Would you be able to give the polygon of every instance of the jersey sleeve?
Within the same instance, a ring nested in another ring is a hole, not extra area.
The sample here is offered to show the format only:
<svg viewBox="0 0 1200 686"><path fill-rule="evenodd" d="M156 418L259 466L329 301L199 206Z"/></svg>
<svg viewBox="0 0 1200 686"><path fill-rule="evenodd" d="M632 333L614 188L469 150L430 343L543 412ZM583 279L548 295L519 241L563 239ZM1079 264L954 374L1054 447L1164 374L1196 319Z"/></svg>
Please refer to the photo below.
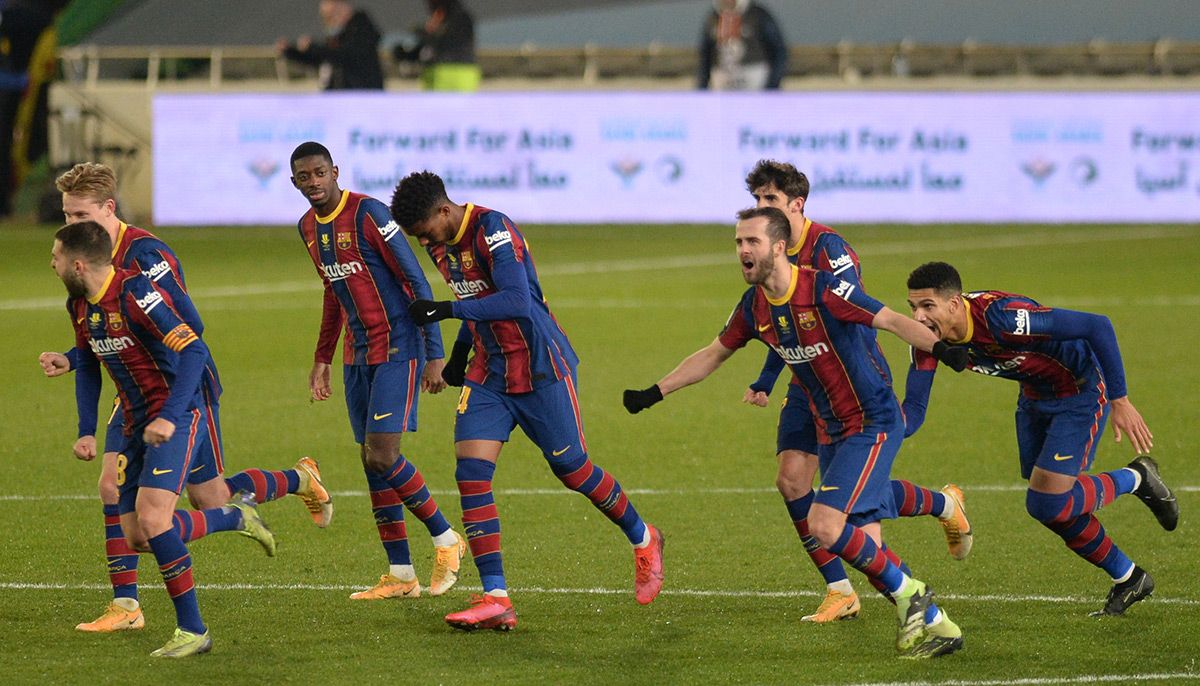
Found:
<svg viewBox="0 0 1200 686"><path fill-rule="evenodd" d="M369 199L364 202L365 209L375 228L363 227L363 233L380 254L398 279L407 286L406 290L412 299L433 300L433 292L416 257L399 225L391 218L389 210L379 200ZM422 326L427 359L441 359L444 355L440 327L436 322Z"/></svg>
<svg viewBox="0 0 1200 686"><path fill-rule="evenodd" d="M1109 397L1117 400L1128 395L1124 367L1114 329L1108 317L1091 313L1045 307L1026 300L1012 300L1004 303L995 303L987 310L987 322L990 331L997 339L1012 343L1031 343L1048 340L1061 341L1081 339L1087 341L1097 358L1107 384Z"/></svg>
<svg viewBox="0 0 1200 686"><path fill-rule="evenodd" d="M324 290L322 304L322 314L316 347L313 361L331 365L341 331L343 320L342 310L330 283L323 276Z"/></svg>
<svg viewBox="0 0 1200 686"><path fill-rule="evenodd" d="M861 268L856 254L842 237L835 233L825 233L817 241L815 254L813 258L813 265L816 269L828 272L853 285L861 287Z"/></svg>
<svg viewBox="0 0 1200 686"><path fill-rule="evenodd" d="M474 245L476 254L487 261L490 269L492 283L497 292L467 300L459 300L452 303L453 317L474 321L490 321L528 317L531 304L531 294L524 264L527 254L523 238L513 225L502 215L493 213L485 219L486 225L481 227Z"/></svg>
<svg viewBox="0 0 1200 686"><path fill-rule="evenodd" d="M171 304L184 321L188 323L197 334L202 334L204 327L198 312L186 291L186 284L181 266L177 257L169 247L160 240L144 237L136 240L132 251L132 263L129 267L137 269L154 284L155 288L168 297Z"/></svg>
<svg viewBox="0 0 1200 686"><path fill-rule="evenodd" d="M208 354L207 345L148 279L134 276L123 283L122 308L130 320L158 339L171 350L179 354L170 390L158 416L177 425L198 391Z"/></svg>
<svg viewBox="0 0 1200 686"><path fill-rule="evenodd" d="M95 435L98 418L97 410L101 389L101 374L98 360L88 344L84 331L87 323L75 322L75 313L69 302L68 309L74 327L76 344L67 355L75 370L75 393L78 423L78 437Z"/></svg>
<svg viewBox="0 0 1200 686"><path fill-rule="evenodd" d="M828 308L835 318L847 322L871 326L875 316L884 307L882 303L867 295L861 285L855 284L824 271L817 271L815 279L815 294L818 300Z"/></svg>
<svg viewBox="0 0 1200 686"><path fill-rule="evenodd" d="M759 376L749 387L752 391L765 393L769 395L771 393L780 373L786 364L783 359L772 349L768 349L766 357Z"/></svg>
<svg viewBox="0 0 1200 686"><path fill-rule="evenodd" d="M757 333L753 323L752 308L754 286L744 294L742 299L732 312L718 338L719 342L728 349L735 350L743 347L751 340L757 338Z"/></svg>
<svg viewBox="0 0 1200 686"><path fill-rule="evenodd" d="M930 353L914 348L910 348L910 363L906 377L905 392L902 408L905 420L905 437L911 436L922 426L925 417L938 361Z"/></svg>

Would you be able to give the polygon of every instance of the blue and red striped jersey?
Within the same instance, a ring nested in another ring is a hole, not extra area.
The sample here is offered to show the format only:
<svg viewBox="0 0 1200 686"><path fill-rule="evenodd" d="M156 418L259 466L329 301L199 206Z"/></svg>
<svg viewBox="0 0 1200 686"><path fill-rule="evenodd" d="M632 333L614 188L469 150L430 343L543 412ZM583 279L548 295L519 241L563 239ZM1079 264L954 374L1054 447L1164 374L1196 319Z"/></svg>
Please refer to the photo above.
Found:
<svg viewBox="0 0 1200 686"><path fill-rule="evenodd" d="M315 356L317 362L331 363L341 328L344 324L343 363L349 365L372 365L390 361L440 359L444 356L440 329L435 323L417 327L408 315L408 305L416 299L433 299L432 291L407 240L383 203L366 195L343 191L339 205L329 216L320 217L311 207L299 221L298 230L325 288L321 326Z"/></svg>
<svg viewBox="0 0 1200 686"><path fill-rule="evenodd" d="M203 335L204 327L201 317L188 294L183 270L179 259L167 244L148 231L121 222L113 250L113 266L119 269L136 269L142 272L168 300L185 322L199 335ZM212 398L219 398L222 392L219 376L211 351L205 366L205 383Z"/></svg>
<svg viewBox="0 0 1200 686"><path fill-rule="evenodd" d="M828 272L793 267L789 292L780 301L771 300L759 286L748 289L719 336L720 344L731 349L741 348L751 339L760 339L786 362L808 397L818 431L818 441L828 444L875 426L889 426L900 419L900 408L893 392L885 360L882 371L873 353L878 347L870 324L884 305L865 293L860 286L841 279Z"/></svg>
<svg viewBox="0 0 1200 686"><path fill-rule="evenodd" d="M525 393L557 381L572 373L579 361L564 332L551 312L543 295L532 256L522 234L507 216L487 208L468 204L463 221L456 235L448 244L426 246L428 253L456 297L453 307L454 317L465 320L459 338L469 335L473 339L474 355L466 375L468 380L502 393Z"/></svg>
<svg viewBox="0 0 1200 686"><path fill-rule="evenodd" d="M82 378L88 368L93 369L97 359L103 364L116 386L124 417L124 433L129 436L160 415L176 424L179 420L178 414L201 403L199 377L194 388L177 390L176 396L183 404L166 414L166 404L171 396L179 361L179 352L192 345L204 346L197 333L176 311L165 295L140 271L115 269L94 299L72 298L67 301L67 308L72 317L81 364L77 384L86 383Z"/></svg>
<svg viewBox="0 0 1200 686"><path fill-rule="evenodd" d="M1017 380L1024 396L1031 399L1058 398L1072 396L1105 380L1095 351L1080 331L1073 331L1077 313L1045 307L1028 297L999 291L980 291L962 294L968 312L965 339L950 342L966 346L971 360L968 370L985 375ZM1124 397L1124 378L1118 362L1109 379L1111 397Z"/></svg>

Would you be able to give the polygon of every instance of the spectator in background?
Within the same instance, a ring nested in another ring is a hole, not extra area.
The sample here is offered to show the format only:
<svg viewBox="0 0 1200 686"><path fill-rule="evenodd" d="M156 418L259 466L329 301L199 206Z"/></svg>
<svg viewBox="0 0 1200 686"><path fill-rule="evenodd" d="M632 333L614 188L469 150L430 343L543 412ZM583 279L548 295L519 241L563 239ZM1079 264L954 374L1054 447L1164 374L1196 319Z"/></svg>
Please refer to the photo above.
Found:
<svg viewBox="0 0 1200 686"><path fill-rule="evenodd" d="M60 0L0 0L0 219L11 213L11 197L27 164L29 153L43 153L45 145L45 105L39 99L44 90L44 59L35 59L36 55L53 55L53 22L55 14L65 4ZM31 80L31 73L36 71L36 79ZM30 142L37 142L31 149Z"/></svg>
<svg viewBox="0 0 1200 686"><path fill-rule="evenodd" d="M777 90L785 73L788 55L787 45L775 19L763 6L753 0L713 0L714 8L705 21L701 38L698 83L699 89L733 90Z"/></svg>
<svg viewBox="0 0 1200 686"><path fill-rule="evenodd" d="M469 92L478 90L481 74L476 60L473 18L460 0L427 0L430 14L424 25L415 29L418 41L415 47L410 49L398 44L394 50L394 57L399 61L416 61L422 66L421 79L424 90Z"/></svg>
<svg viewBox="0 0 1200 686"><path fill-rule="evenodd" d="M381 34L368 14L345 0L319 0L319 13L328 38L323 42L315 41L309 36L300 36L293 45L282 37L276 42L277 52L288 59L318 67L318 76L323 90L383 89L383 75L378 53Z"/></svg>

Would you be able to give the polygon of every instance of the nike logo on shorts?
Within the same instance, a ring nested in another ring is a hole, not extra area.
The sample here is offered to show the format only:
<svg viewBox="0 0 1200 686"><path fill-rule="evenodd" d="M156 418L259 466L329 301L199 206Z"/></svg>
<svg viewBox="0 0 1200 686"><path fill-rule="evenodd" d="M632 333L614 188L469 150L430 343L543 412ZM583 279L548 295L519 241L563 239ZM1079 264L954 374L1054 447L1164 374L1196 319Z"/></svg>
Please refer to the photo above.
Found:
<svg viewBox="0 0 1200 686"><path fill-rule="evenodd" d="M151 473L155 476L164 475L169 473L173 471L172 469L164 469L154 468Z"/></svg>
<svg viewBox="0 0 1200 686"><path fill-rule="evenodd" d="M552 451L552 455L556 457L561 455L571 448L571 444L559 450Z"/></svg>
<svg viewBox="0 0 1200 686"><path fill-rule="evenodd" d="M1054 461L1063 461L1072 459L1073 455L1068 455L1064 456L1059 454L1056 452L1053 457Z"/></svg>
<svg viewBox="0 0 1200 686"><path fill-rule="evenodd" d="M831 491L838 490L839 487L835 486L827 486L823 485L818 489L822 492L827 492Z"/></svg>
<svg viewBox="0 0 1200 686"><path fill-rule="evenodd" d="M393 415L393 411L388 413L380 414L374 414L373 419L377 421L384 419Z"/></svg>

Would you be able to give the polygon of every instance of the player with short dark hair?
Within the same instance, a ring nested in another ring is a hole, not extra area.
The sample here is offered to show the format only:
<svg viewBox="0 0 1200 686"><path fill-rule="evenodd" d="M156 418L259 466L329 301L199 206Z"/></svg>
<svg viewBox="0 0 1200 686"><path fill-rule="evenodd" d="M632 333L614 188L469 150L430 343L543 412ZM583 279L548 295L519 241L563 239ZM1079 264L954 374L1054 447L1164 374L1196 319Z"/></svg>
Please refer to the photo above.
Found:
<svg viewBox="0 0 1200 686"><path fill-rule="evenodd" d="M484 591L468 609L448 615L445 620L454 628L509 630L518 622L507 589L501 556L499 518L492 492L492 481L500 451L517 426L540 448L554 473L567 487L584 495L622 531L634 547L636 600L643 605L651 602L661 590L663 537L657 528L643 521L614 477L590 460L577 398L577 356L547 305L528 246L518 228L502 213L472 204L460 205L448 199L442 179L430 171L412 173L397 184L390 207L393 218L424 247L457 299L453 301L416 300L409 309L417 322L434 322L450 318L464 320L443 375L448 383L462 386L455 424L456 477L462 504L464 526Z"/></svg>
<svg viewBox="0 0 1200 686"><path fill-rule="evenodd" d="M813 499L812 483L818 470L817 426L807 396L794 376L779 414L776 450L778 465L776 484L805 550L827 585L827 593L816 611L800 619L820 623L853 618L859 614L861 604L838 557L821 547L809 531L808 515ZM789 263L832 273L853 285L862 287L858 256L845 239L830 227L812 221L804 214L810 186L807 176L790 163L767 159L760 160L745 178L746 190L752 195L758 208L773 207L783 212L789 223L786 254ZM947 484L940 492L902 480L891 480L898 516L935 515L942 527L952 556L961 560L970 552L974 536L963 506L963 492L954 484ZM745 391L742 402L766 408L769 394L786 363L770 348L759 376ZM902 406L907 421L919 425L924 415L924 406L916 403L915 398L928 398L933 373L923 370L909 369L908 382L911 387ZM878 344L872 346L872 354L883 370L888 368ZM874 342L874 333L868 330L867 335Z"/></svg>
<svg viewBox="0 0 1200 686"><path fill-rule="evenodd" d="M788 218L780 209L766 207L740 211L734 237L744 280L751 285L714 342L683 360L675 369L650 388L624 391L624 406L635 414L661 401L665 395L705 379L751 339L759 339L773 349L791 368L817 417L821 481L808 516L810 529L822 547L838 555L882 587L896 603L899 623L896 646L903 657L924 658L948 654L962 647L962 632L932 601L932 591L912 576L897 554L882 547L880 521L896 516L889 473L904 436L904 417L890 385L890 374L875 357L876 340L867 334L871 328L885 329L920 349L931 350L938 359L960 371L966 356L866 294L861 287L827 272L793 266L787 259Z"/></svg>
<svg viewBox="0 0 1200 686"><path fill-rule="evenodd" d="M1025 296L993 290L964 292L958 270L943 261L918 266L908 277L908 300L914 319L928 328L943 341L963 346L970 358L969 371L1019 382L1021 390L1015 416L1021 476L1028 481L1026 512L1063 539L1073 552L1108 573L1114 582L1103 608L1092 615L1122 615L1132 604L1152 594L1155 583L1148 573L1132 561L1109 537L1094 512L1121 496L1132 493L1147 505L1165 531L1175 530L1179 513L1175 496L1160 477L1158 465L1148 454L1153 437L1143 418L1129 400L1123 363L1112 322L1101 315L1044 306ZM1088 473L1110 413L1117 442L1126 434L1138 455L1127 467L1095 475Z"/></svg>
<svg viewBox="0 0 1200 686"><path fill-rule="evenodd" d="M441 377L443 350L440 329L435 325L422 326L409 318L408 305L433 293L408 243L380 200L338 188L338 171L326 146L310 141L300 144L289 158L293 184L312 205L298 222L299 234L324 286L322 317L309 385L313 400L322 401L331 396L330 368L341 330L344 324L343 381L350 422L369 487L378 533L388 559L389 570L374 587L351 595L356 601L419 596L421 590L411 559L404 516L405 506L423 522L432 537L436 555L428 589L432 595L442 595L455 584L466 544L442 514L416 466L401 453L403 432L416 431L419 391L438 393L446 386Z"/></svg>
<svg viewBox="0 0 1200 686"><path fill-rule="evenodd" d="M112 267L112 244L105 228L96 222L84 221L64 226L56 233L51 265L68 290L67 308L75 327L78 368L75 378L79 428L76 453L82 440L94 438L100 389L99 360L117 386L124 420L124 443L116 467L120 523L130 547L154 554L176 610L177 627L172 639L151 654L158 657L183 657L211 650L212 641L199 613L186 541L221 531L238 531L257 540L271 556L276 542L255 511L252 500L240 493L228 505L195 512L174 510L193 463L208 441L202 378L209 351L197 332L179 315L172 301L138 270L119 270Z"/></svg>
<svg viewBox="0 0 1200 686"><path fill-rule="evenodd" d="M165 296L197 334L202 336L205 326L187 293L182 265L170 247L148 231L124 223L116 213L116 176L111 168L101 163L79 162L56 179L56 188L61 192L65 221L70 224L92 220L104 228L111 242L111 263L118 269L139 269ZM317 526L326 527L332 518L332 500L322 482L316 460L303 456L292 469L274 471L250 468L225 479L223 446L220 428L219 401L222 389L211 352L206 360L203 382L207 440L188 473L187 491L192 506L202 510L221 506L237 491L252 492L258 504L294 493L303 501ZM124 442L123 414L118 411L120 399L116 399L108 421L98 486L103 507L108 572L114 598L98 619L76 625L78 631L104 633L142 628L144 617L138 598L138 553L127 545L119 523L117 465ZM64 375L77 367L79 351L73 348L66 353L44 352L38 359L48 377ZM88 462L96 457L95 436L84 436L76 447L75 456Z"/></svg>

